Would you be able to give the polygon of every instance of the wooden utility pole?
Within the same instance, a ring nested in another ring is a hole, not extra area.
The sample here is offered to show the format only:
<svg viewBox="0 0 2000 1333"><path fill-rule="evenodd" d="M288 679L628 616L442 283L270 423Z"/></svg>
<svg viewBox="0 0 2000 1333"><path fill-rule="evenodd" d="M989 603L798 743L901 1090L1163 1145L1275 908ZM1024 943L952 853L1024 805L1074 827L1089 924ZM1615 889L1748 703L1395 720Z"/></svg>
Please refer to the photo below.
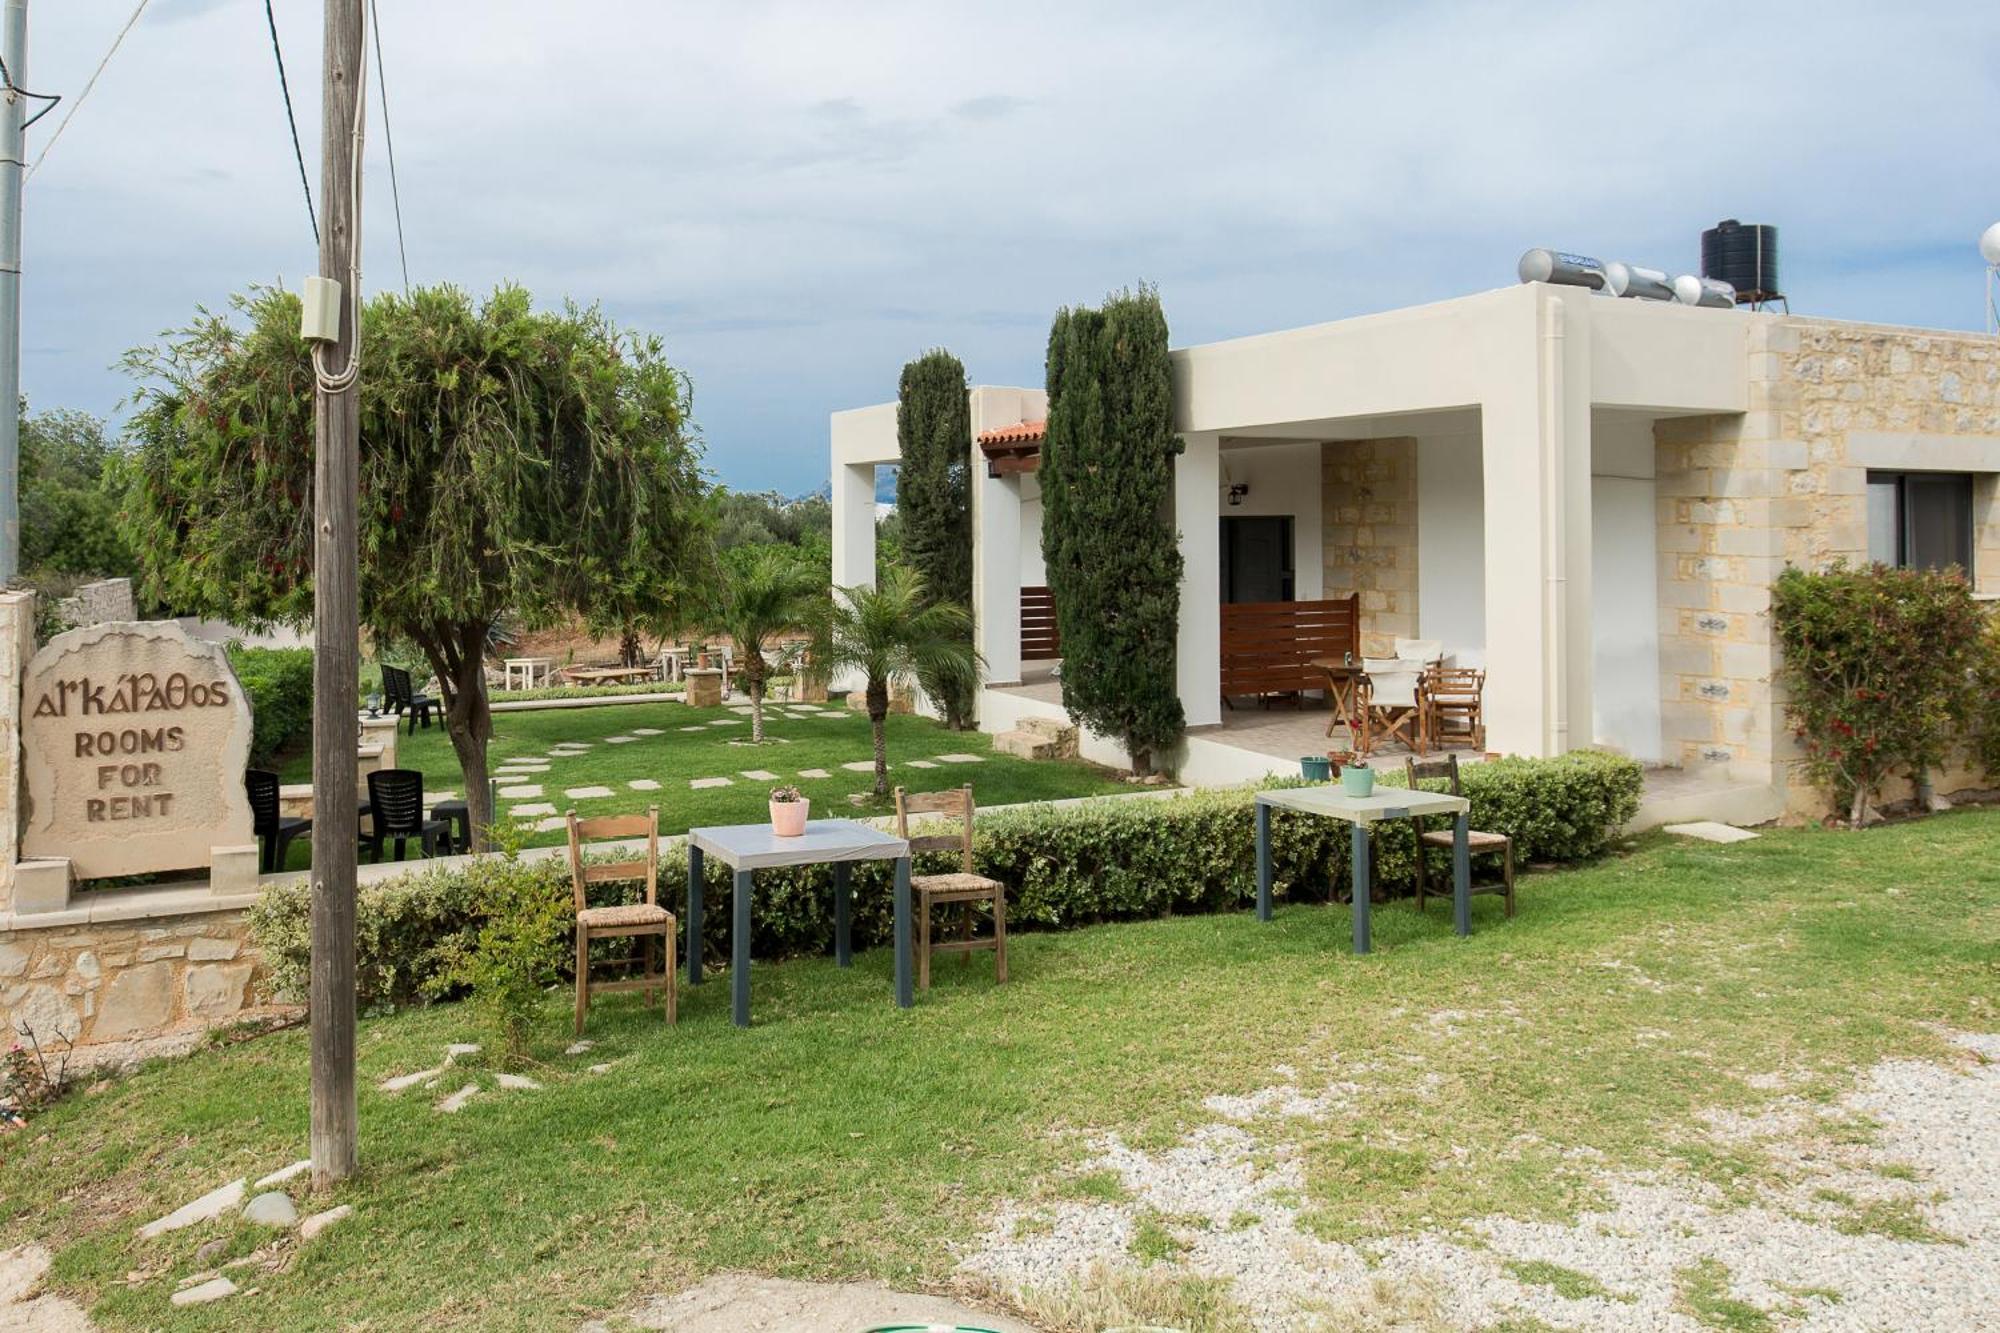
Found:
<svg viewBox="0 0 2000 1333"><path fill-rule="evenodd" d="M329 386L349 366L359 334L360 294L358 289L360 114L365 55L364 0L325 0L320 257L319 276L339 282L343 308L338 342L312 344L321 383L316 394L314 484L315 549L312 864L310 1008L312 1179L317 1188L352 1175L357 1165L355 930L357 842L352 816L356 810L358 722L358 380Z"/></svg>

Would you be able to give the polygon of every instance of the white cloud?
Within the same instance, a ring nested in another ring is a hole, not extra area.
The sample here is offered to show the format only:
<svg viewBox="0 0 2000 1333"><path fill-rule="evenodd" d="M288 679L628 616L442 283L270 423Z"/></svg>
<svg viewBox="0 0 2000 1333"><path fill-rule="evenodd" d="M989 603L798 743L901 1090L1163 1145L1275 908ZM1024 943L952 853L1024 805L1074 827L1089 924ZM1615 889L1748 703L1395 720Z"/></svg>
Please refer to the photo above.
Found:
<svg viewBox="0 0 2000 1333"><path fill-rule="evenodd" d="M483 287L514 276L548 300L574 295L662 333L693 377L714 468L729 481L803 492L823 479L826 412L890 396L902 361L931 345L951 346L980 382L1037 382L1049 314L1140 278L1159 283L1179 343L1298 324L1506 284L1527 245L1554 244L1671 268L1693 266L1698 231L1724 214L1780 224L1794 308L1846 317L1970 327L1980 319L1975 235L2000 212L2000 11L1973 5L1343 5L806 3L528 3L524 0L388 0L383 33L413 278ZM299 282L315 259L257 0L157 0L28 191L24 381L34 403L108 410L128 387L108 367L121 351L254 280ZM29 86L75 95L129 8L125 0L70 0L32 10ZM319 5L283 0L278 16L316 191ZM397 267L379 118L371 120L365 267L371 287L396 281Z"/></svg>

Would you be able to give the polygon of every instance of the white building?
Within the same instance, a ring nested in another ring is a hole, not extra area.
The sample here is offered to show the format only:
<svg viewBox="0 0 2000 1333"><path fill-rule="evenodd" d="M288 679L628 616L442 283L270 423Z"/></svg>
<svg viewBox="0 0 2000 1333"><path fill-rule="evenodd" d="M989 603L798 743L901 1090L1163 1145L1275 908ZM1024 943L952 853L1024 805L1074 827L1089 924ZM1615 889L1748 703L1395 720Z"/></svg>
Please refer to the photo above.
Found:
<svg viewBox="0 0 2000 1333"><path fill-rule="evenodd" d="M1296 753L1255 738L1279 725L1264 710L1225 703L1223 603L1359 596L1364 640L1378 645L1397 635L1439 640L1458 664L1483 666L1489 749L1534 756L1602 745L1681 772L1683 799L1657 810L1762 818L1812 799L1787 783L1791 746L1773 690L1767 589L1783 564L1877 557L1964 564L1985 596L2000 592L2000 348L1991 337L1614 299L1574 287L1530 283L1446 302L1173 351L1176 424L1186 448L1175 462L1174 519L1185 561L1176 671L1190 732L1178 766L1188 781L1229 781L1296 768ZM1061 715L1058 689L1037 657L1041 504L1033 470L1046 403L1041 390L982 387L970 391L975 485L975 619L988 682L979 702L982 728L1005 731L1025 714ZM895 404L833 413L834 582L845 586L873 580L874 467L896 462ZM1086 737L1086 753L1115 764L1124 757L1108 739Z"/></svg>

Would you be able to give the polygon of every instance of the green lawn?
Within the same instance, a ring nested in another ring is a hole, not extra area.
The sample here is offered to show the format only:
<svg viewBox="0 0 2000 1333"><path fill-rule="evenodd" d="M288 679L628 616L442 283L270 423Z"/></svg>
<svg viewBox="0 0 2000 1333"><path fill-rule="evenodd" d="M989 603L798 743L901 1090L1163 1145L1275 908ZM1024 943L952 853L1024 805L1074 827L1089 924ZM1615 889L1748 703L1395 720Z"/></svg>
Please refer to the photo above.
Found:
<svg viewBox="0 0 2000 1333"><path fill-rule="evenodd" d="M589 743L587 754L552 757L547 774L518 778L518 784L541 786L540 795L501 802L503 812L515 804L542 803L588 816L660 808L663 832L680 832L694 826L762 821L768 817L768 791L779 782L795 783L813 802L815 815L883 814L893 808L888 800L849 801L873 788L872 772L850 772L841 765L873 757L866 716L830 705L819 716L795 719L774 706L767 714L767 742L750 746L748 719L726 709L698 709L667 702L496 713L488 768L499 768L508 758L548 755L553 745ZM1030 762L992 752L990 735L950 731L926 718L904 715L888 718L887 739L892 784L928 791L971 782L978 802L987 806L1130 790L1107 771L1081 762ZM461 783L457 759L440 725L400 736L398 765L423 771L430 790L459 790ZM285 782L310 782L311 754L291 756L280 768ZM609 786L609 798L571 799L566 788ZM545 831L528 837L529 845L561 842L561 831ZM727 787L692 789L695 778L731 778ZM979 756L979 763L939 763L943 754ZM658 790L637 791L628 784L639 779L660 783ZM608 737L633 736L642 729L660 732L614 745ZM304 841L293 845L293 864L305 865ZM745 771L773 772L775 780L744 778ZM830 776L806 779L801 770L824 769Z"/></svg>
<svg viewBox="0 0 2000 1333"><path fill-rule="evenodd" d="M1865 832L1781 831L1729 848L1648 838L1628 854L1579 871L1525 876L1516 920L1481 898L1469 940L1400 901L1377 910L1373 956L1350 956L1346 909L1297 904L1261 925L1247 912L1017 937L1009 986L993 986L989 961L941 966L939 987L908 1013L891 1007L889 953L871 950L848 972L817 958L758 968L755 1028L730 1026L726 978L685 991L677 1030L623 996L595 1008L588 1058L566 1057L568 995L548 998L536 1092L486 1093L454 1117L432 1112L437 1092L378 1093L378 1080L435 1064L446 1042L478 1037L476 1012L459 1005L364 1021L359 1040L363 1174L317 1204L353 1203L357 1214L274 1272L255 1274L258 1296L177 1312L166 1299L204 1241L219 1237L238 1255L260 1243L252 1228L222 1222L139 1243L132 1228L231 1178L273 1170L305 1152L307 1043L297 1030L155 1066L77 1096L0 1146L0 1232L56 1250L52 1280L112 1326L173 1328L348 1327L561 1327L719 1269L938 1285L950 1277L950 1242L977 1234L1002 1199L1084 1197L1106 1183L1074 1171L1096 1131L1154 1149L1212 1118L1202 1099L1270 1087L1277 1062L1294 1066L1301 1084L1351 1077L1360 1087L1334 1116L1267 1129L1297 1146L1312 1230L1331 1238L1395 1235L1489 1213L1563 1218L1592 1201L1594 1172L1631 1165L1698 1175L1730 1188L1787 1166L1748 1144L1724 1156L1700 1148L1699 1110L1759 1107L1779 1095L1765 1077L1784 1069L1789 1093L1829 1104L1884 1055L1941 1055L1937 1025L1992 1031L2000 937L2000 813L1967 812ZM1464 1147L1454 1170L1426 1169L1418 1145Z"/></svg>

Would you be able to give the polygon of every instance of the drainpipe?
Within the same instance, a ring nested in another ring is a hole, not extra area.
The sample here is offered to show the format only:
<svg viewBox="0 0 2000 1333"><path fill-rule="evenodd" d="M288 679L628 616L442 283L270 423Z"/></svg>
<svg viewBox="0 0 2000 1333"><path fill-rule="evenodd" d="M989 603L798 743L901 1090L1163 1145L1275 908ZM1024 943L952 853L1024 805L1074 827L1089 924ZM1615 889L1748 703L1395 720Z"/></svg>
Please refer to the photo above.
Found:
<svg viewBox="0 0 2000 1333"><path fill-rule="evenodd" d="M1544 295L1540 311L1541 420L1543 435L1541 453L1543 518L1544 604L1544 747L1549 756L1564 753L1569 745L1567 709L1567 555L1564 482L1566 473L1565 350L1565 307L1561 299Z"/></svg>

